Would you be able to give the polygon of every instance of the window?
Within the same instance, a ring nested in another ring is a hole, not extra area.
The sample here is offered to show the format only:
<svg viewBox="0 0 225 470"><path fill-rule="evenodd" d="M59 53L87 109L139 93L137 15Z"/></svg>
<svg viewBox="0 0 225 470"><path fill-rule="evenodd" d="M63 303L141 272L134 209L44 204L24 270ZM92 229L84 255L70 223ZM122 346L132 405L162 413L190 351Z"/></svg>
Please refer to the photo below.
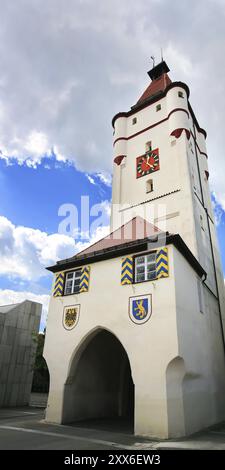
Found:
<svg viewBox="0 0 225 470"><path fill-rule="evenodd" d="M66 277L64 293L66 295L76 293L78 293L80 288L80 284L81 270L75 270L77 271L69 272L66 275Z"/></svg>
<svg viewBox="0 0 225 470"><path fill-rule="evenodd" d="M133 125L137 123L137 118L135 116L132 120L132 125Z"/></svg>
<svg viewBox="0 0 225 470"><path fill-rule="evenodd" d="M142 282L144 281L156 279L156 254L155 252L143 256L139 256L135 258L135 282Z"/></svg>
<svg viewBox="0 0 225 470"><path fill-rule="evenodd" d="M184 98L184 95L182 91L178 91L178 97L180 98Z"/></svg>
<svg viewBox="0 0 225 470"><path fill-rule="evenodd" d="M152 192L153 190L153 181L154 180L150 179L146 182L146 193Z"/></svg>
<svg viewBox="0 0 225 470"><path fill-rule="evenodd" d="M157 112L161 110L161 104L159 104L156 106L156 110Z"/></svg>
<svg viewBox="0 0 225 470"><path fill-rule="evenodd" d="M150 141L149 140L146 144L146 152L148 152L149 150L149 153L152 149L152 142Z"/></svg>

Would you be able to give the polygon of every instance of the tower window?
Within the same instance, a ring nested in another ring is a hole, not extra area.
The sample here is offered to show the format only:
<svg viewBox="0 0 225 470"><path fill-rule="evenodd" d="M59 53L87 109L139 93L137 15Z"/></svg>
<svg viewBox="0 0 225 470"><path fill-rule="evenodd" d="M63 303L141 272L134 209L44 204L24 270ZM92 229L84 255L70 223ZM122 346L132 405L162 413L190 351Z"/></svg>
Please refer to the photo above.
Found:
<svg viewBox="0 0 225 470"><path fill-rule="evenodd" d="M149 253L148 255L142 256L137 256L135 259L135 282L142 282L144 281L156 279L156 253Z"/></svg>
<svg viewBox="0 0 225 470"><path fill-rule="evenodd" d="M149 193L153 191L153 181L154 180L150 179L146 181L146 193Z"/></svg>
<svg viewBox="0 0 225 470"><path fill-rule="evenodd" d="M180 98L184 98L184 95L182 91L178 91L178 97Z"/></svg>
<svg viewBox="0 0 225 470"><path fill-rule="evenodd" d="M157 112L161 110L161 104L159 104L156 106L156 110Z"/></svg>
<svg viewBox="0 0 225 470"><path fill-rule="evenodd" d="M152 149L152 142L150 141L149 140L146 144L146 152L153 150Z"/></svg>
<svg viewBox="0 0 225 470"><path fill-rule="evenodd" d="M132 125L133 125L137 123L137 118L135 116L132 120Z"/></svg>

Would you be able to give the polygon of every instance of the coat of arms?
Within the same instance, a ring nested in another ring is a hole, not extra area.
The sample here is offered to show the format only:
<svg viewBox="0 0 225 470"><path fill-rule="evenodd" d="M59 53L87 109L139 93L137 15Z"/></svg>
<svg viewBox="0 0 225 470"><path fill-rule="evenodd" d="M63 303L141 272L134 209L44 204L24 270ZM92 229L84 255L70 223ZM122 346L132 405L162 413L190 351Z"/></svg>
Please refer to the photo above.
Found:
<svg viewBox="0 0 225 470"><path fill-rule="evenodd" d="M75 327L75 326L77 323L79 318L80 306L81 305L76 305L74 306L65 307L64 309L63 320L63 324L66 329L70 330Z"/></svg>
<svg viewBox="0 0 225 470"><path fill-rule="evenodd" d="M152 306L151 295L141 295L143 296L131 297L130 296L129 303L129 315L132 321L138 324L140 324L144 323L150 318L152 311Z"/></svg>

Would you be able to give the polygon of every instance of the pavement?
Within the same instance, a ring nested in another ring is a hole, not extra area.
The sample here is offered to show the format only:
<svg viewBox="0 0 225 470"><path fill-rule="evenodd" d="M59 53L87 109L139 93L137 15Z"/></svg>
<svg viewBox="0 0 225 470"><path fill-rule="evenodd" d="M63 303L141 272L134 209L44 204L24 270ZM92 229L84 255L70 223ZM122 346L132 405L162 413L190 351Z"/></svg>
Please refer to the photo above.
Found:
<svg viewBox="0 0 225 470"><path fill-rule="evenodd" d="M22 408L0 409L0 450L6 450L19 449L27 450L32 449L39 450L43 449L56 450L60 449L89 450L120 450L124 449L131 450L162 450L166 449L215 450L225 450L225 423L194 435L185 439L160 441L144 439L143 437L134 436L128 428L121 426L117 421L117 428L114 423L105 420L101 422L97 421L87 422L69 426L65 425L47 424L44 420L44 410L40 408L30 407Z"/></svg>

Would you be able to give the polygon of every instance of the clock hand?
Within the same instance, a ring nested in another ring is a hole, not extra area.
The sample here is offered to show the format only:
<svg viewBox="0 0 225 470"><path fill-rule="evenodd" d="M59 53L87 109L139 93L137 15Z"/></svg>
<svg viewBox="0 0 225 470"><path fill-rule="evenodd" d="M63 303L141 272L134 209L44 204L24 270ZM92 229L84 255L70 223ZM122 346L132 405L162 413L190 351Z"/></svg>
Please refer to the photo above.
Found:
<svg viewBox="0 0 225 470"><path fill-rule="evenodd" d="M147 157L146 165L150 167L150 168L154 165L150 163L149 162L150 156Z"/></svg>

